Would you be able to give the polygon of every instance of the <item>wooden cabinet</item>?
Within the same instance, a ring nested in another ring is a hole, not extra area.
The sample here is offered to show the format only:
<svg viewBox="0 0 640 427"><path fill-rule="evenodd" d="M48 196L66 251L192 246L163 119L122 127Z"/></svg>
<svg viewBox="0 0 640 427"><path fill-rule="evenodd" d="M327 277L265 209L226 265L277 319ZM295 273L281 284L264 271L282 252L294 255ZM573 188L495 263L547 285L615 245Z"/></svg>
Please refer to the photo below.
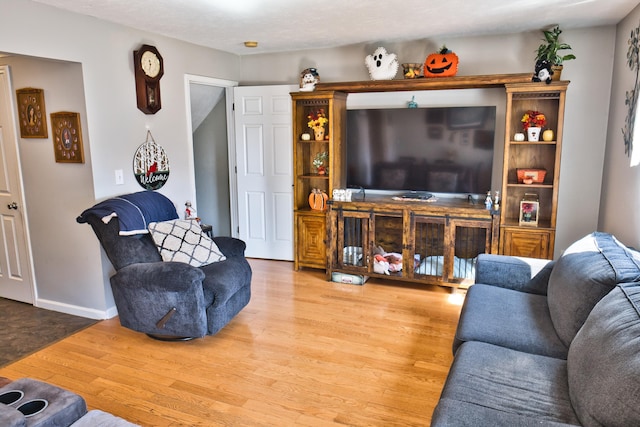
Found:
<svg viewBox="0 0 640 427"><path fill-rule="evenodd" d="M471 285L475 276L475 263L478 253L498 253L498 217L480 205L471 203L464 199L443 199L432 202L409 202L381 196L374 197L368 196L367 201L345 202L331 201L327 220L328 246L328 258L327 279L336 272L455 287ZM401 264L397 264L385 272L376 265L375 254L388 254L401 259Z"/></svg>
<svg viewBox="0 0 640 427"><path fill-rule="evenodd" d="M536 258L548 259L552 258L553 253L548 251L553 250L554 242L554 232L551 230L533 230L527 229L523 230L513 227L504 227L502 230L501 253L512 254L517 254L517 256Z"/></svg>
<svg viewBox="0 0 640 427"><path fill-rule="evenodd" d="M560 81L549 84L541 83L521 83L505 85L507 95L504 158L501 193L500 254L552 259L554 250L560 167L560 163L566 90L570 82ZM515 133L524 133L521 120L524 114L529 110L544 113L547 123L542 130L551 129L555 135L551 141L544 141L541 136L539 141L529 141L525 135L525 141L516 141ZM525 196L537 199L538 205L534 205L538 221L521 220L521 202ZM543 182L524 183L518 176L518 169L543 169L546 173Z"/></svg>
<svg viewBox="0 0 640 427"><path fill-rule="evenodd" d="M301 266L326 269L326 220L324 212L316 214L309 212L297 214L295 227L298 240L296 246L298 249L296 252L297 263Z"/></svg>
<svg viewBox="0 0 640 427"><path fill-rule="evenodd" d="M345 187L345 153L346 93L334 91L291 92L293 117L294 201L294 268L298 271L301 267L326 268L326 211L311 209L309 199L311 193L315 189L330 195L334 188ZM321 110L328 120L324 126L324 136L319 140L315 139L314 131L308 125L310 115L316 115ZM328 153L321 171L312 162L317 154ZM308 133L309 139L301 137Z"/></svg>

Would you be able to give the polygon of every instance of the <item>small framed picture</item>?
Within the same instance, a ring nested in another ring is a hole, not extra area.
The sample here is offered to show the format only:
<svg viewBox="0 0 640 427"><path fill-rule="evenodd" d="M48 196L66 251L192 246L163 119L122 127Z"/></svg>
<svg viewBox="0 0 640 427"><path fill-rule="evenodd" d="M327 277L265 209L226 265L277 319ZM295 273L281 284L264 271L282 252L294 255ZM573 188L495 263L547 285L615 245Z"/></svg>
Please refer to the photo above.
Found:
<svg viewBox="0 0 640 427"><path fill-rule="evenodd" d="M55 161L65 163L84 163L83 145L82 138L82 134L80 122L80 114L73 112L59 112L51 114L51 118L52 126Z"/></svg>
<svg viewBox="0 0 640 427"><path fill-rule="evenodd" d="M519 225L524 226L538 226L539 208L539 203L537 195L530 195L526 194L520 202Z"/></svg>
<svg viewBox="0 0 640 427"><path fill-rule="evenodd" d="M30 88L16 89L18 111L21 137L24 138L47 138L48 136L44 96L44 92L42 89Z"/></svg>

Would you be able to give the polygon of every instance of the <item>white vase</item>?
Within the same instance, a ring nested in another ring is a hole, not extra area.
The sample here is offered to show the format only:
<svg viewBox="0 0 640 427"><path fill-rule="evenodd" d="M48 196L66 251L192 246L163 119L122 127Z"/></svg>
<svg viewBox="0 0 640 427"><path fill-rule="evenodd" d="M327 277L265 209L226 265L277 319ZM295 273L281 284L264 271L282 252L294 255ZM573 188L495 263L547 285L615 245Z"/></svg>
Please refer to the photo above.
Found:
<svg viewBox="0 0 640 427"><path fill-rule="evenodd" d="M541 131L541 127L530 127L527 129L528 137L528 141L532 142L536 142L539 141Z"/></svg>

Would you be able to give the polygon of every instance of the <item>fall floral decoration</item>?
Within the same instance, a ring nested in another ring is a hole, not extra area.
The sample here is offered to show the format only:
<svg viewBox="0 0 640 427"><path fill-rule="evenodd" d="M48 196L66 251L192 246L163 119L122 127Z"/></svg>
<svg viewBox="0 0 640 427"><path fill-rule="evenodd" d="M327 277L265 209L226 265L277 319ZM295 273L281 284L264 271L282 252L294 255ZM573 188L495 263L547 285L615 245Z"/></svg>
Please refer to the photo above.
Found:
<svg viewBox="0 0 640 427"><path fill-rule="evenodd" d="M546 125L546 118L544 114L538 111L530 110L523 115L522 120L524 131L531 127L542 127Z"/></svg>
<svg viewBox="0 0 640 427"><path fill-rule="evenodd" d="M318 127L323 127L328 121L324 109L320 109L316 112L311 112L308 116L308 127L314 129Z"/></svg>
<svg viewBox="0 0 640 427"><path fill-rule="evenodd" d="M316 141L321 141L325 139L325 126L328 122L324 109L319 109L318 111L312 112L307 116L308 120L308 126L313 129Z"/></svg>

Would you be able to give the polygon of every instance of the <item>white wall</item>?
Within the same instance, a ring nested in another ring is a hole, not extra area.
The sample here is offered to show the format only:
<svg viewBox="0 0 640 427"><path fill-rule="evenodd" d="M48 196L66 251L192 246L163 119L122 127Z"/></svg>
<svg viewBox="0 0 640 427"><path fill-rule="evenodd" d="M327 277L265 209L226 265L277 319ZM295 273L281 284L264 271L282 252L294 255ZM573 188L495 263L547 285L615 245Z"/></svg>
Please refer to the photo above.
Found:
<svg viewBox="0 0 640 427"><path fill-rule="evenodd" d="M597 228L604 156L604 144L606 136L616 27L608 26L563 32L561 40L570 44L578 60L566 62L562 78L570 81L567 97L562 160L555 254L556 258L574 241ZM317 67L322 82L369 80L364 62L365 56L372 53L377 46L385 46L389 52L396 53L400 62L422 62L426 56L445 44L460 57L459 75L472 75L533 72L534 53L541 40L542 32L530 32L505 36L494 36L394 43L380 42L342 47L344 48L243 56L240 81L244 84L279 83L299 83L299 72L308 67ZM447 96L443 93L436 96Z"/></svg>
<svg viewBox="0 0 640 427"><path fill-rule="evenodd" d="M626 155L622 131L627 113L627 107L625 103L625 92L633 89L636 75L627 65L627 59L628 41L631 31L640 25L640 5L630 13L618 26L618 31L615 43L616 48L614 57L613 84L610 100L611 108L609 118L609 127L606 139L606 148L599 228L612 233L623 242L628 245L640 248L640 216L636 212L640 212L640 167L630 167L630 158ZM636 141L636 150L640 149L640 141Z"/></svg>
<svg viewBox="0 0 640 427"><path fill-rule="evenodd" d="M143 189L135 182L132 172L133 153L145 140L148 125L157 143L165 148L170 159L171 173L168 182L160 191L182 208L185 200L194 198L193 152L187 137L187 118L184 85L185 74L235 80L239 72L239 58L233 55L116 25L24 0L0 0L0 51L80 63L82 84L86 101L86 114L82 123L87 152L85 165L55 165L52 154L41 152L42 169L25 171L25 182L35 182L46 173L52 173L66 184L35 193L27 189L28 201L38 196L38 204L49 209L30 216L29 227L51 242L34 251L37 283L47 284L45 295L48 301L36 301L36 305L46 304L50 307L91 317L105 317L114 313L108 280L110 264L101 257L98 243L89 226L75 223L75 219L82 209L110 196ZM145 115L136 108L132 52L144 43L155 45L163 56L165 73L161 81L162 108L156 115ZM17 78L26 86L46 85L47 67L42 67L43 78ZM113 172L117 169L125 170L125 185L115 185ZM72 246L75 256L63 257L54 254ZM41 146L20 142L25 151ZM57 218L53 224L47 213ZM50 139L43 144L52 144Z"/></svg>

